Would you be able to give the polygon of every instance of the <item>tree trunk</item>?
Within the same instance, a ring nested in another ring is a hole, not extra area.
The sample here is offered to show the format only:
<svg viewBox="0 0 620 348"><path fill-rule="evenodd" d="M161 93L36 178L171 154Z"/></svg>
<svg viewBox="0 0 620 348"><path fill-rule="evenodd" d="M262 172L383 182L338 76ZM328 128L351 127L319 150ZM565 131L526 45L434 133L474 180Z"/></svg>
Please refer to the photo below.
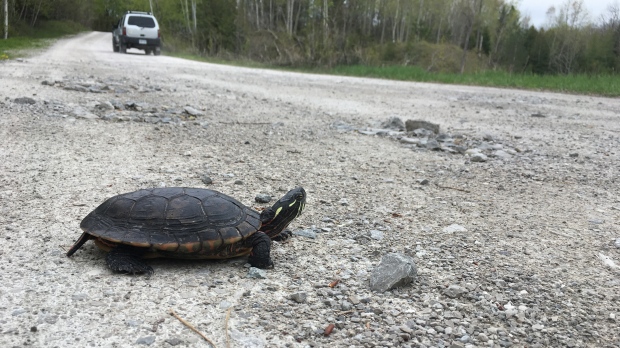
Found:
<svg viewBox="0 0 620 348"><path fill-rule="evenodd" d="M440 19L437 31L436 42L436 44L438 44L440 43L441 35L441 31L443 19L443 16L441 16Z"/></svg>
<svg viewBox="0 0 620 348"><path fill-rule="evenodd" d="M33 17L33 19L31 25L33 27L35 26L40 10L43 0L40 0L35 13Z"/></svg>
<svg viewBox="0 0 620 348"><path fill-rule="evenodd" d="M7 39L8 37L8 0L4 0L4 7L3 5L4 13L4 39Z"/></svg>
<svg viewBox="0 0 620 348"><path fill-rule="evenodd" d="M396 30L399 23L399 17L400 5L400 1L398 1L397 4L396 12L393 18L392 35L392 42L396 42L397 41L396 34Z"/></svg>
<svg viewBox="0 0 620 348"><path fill-rule="evenodd" d="M293 16L294 10L293 12L294 4L294 0L287 0L287 7L286 26L286 30L288 34L292 36L293 28Z"/></svg>
<svg viewBox="0 0 620 348"><path fill-rule="evenodd" d="M197 31L197 26L196 9L196 0L192 0L192 14L194 33L198 32Z"/></svg>
<svg viewBox="0 0 620 348"><path fill-rule="evenodd" d="M420 35L420 23L422 15L423 9L424 0L420 0L420 6L419 4L418 14L416 22L416 37L419 41Z"/></svg>
<svg viewBox="0 0 620 348"><path fill-rule="evenodd" d="M472 21L468 23L468 26L463 49L463 54L461 60L460 73L462 74L464 73L467 56L468 47L471 34L473 30L474 23L473 19Z"/></svg>
<svg viewBox="0 0 620 348"><path fill-rule="evenodd" d="M329 14L328 13L328 0L323 0L323 30L324 38L323 36L324 44L328 45L327 44L327 41L329 32L328 19Z"/></svg>

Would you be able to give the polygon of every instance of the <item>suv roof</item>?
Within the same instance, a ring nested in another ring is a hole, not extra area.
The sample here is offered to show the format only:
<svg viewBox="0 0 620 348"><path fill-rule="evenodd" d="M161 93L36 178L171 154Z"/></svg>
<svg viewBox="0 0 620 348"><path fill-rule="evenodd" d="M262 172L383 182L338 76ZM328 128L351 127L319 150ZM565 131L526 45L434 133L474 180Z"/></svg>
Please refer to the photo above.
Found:
<svg viewBox="0 0 620 348"><path fill-rule="evenodd" d="M152 15L152 13L151 12L137 11L130 11L132 10L128 11L127 10L126 14L139 14Z"/></svg>

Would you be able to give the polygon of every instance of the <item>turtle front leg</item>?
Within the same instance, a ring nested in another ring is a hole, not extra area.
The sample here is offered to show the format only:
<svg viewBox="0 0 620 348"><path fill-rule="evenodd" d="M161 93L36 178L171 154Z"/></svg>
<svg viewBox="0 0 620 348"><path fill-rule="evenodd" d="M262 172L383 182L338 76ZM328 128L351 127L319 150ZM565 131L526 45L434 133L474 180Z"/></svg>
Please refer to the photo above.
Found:
<svg viewBox="0 0 620 348"><path fill-rule="evenodd" d="M282 242L287 240L292 236L292 232L289 230L285 230L273 237L274 242L275 241Z"/></svg>
<svg viewBox="0 0 620 348"><path fill-rule="evenodd" d="M113 271L117 272L135 274L140 274L144 273L150 276L154 273L154 269L140 259L140 254L136 249L129 246L119 245L112 249L106 256L106 263Z"/></svg>
<svg viewBox="0 0 620 348"><path fill-rule="evenodd" d="M259 231L254 234L252 242L252 250L249 257L248 256L248 261L252 267L263 268L268 268L273 267L273 263L270 257L271 240L268 235L263 232Z"/></svg>

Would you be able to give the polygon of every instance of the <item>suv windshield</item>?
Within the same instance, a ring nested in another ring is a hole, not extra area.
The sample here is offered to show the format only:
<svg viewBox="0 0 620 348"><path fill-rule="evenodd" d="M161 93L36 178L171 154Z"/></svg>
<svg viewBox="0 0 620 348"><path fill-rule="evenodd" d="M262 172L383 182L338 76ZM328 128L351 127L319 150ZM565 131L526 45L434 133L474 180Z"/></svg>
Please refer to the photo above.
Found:
<svg viewBox="0 0 620 348"><path fill-rule="evenodd" d="M128 25L133 25L146 28L153 28L155 27L155 23L153 19L154 18L149 17L135 16L130 16L128 20Z"/></svg>

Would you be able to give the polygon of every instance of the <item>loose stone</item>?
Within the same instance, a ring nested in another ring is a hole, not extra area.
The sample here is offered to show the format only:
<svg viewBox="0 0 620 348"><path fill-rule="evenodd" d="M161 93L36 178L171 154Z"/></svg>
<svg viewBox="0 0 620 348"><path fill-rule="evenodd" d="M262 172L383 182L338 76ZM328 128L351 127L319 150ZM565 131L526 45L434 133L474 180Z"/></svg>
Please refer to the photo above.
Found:
<svg viewBox="0 0 620 348"><path fill-rule="evenodd" d="M201 179L202 181L205 185L209 185L213 183L212 179L208 176L207 175L203 175Z"/></svg>
<svg viewBox="0 0 620 348"><path fill-rule="evenodd" d="M464 288L455 284L453 284L443 291L446 296L453 298L455 298L459 297L464 294L467 293L467 289Z"/></svg>
<svg viewBox="0 0 620 348"><path fill-rule="evenodd" d="M439 125L437 124L421 120L407 120L405 123L406 130L407 132L411 132L418 129L424 129L429 130L437 134L439 133Z"/></svg>
<svg viewBox="0 0 620 348"><path fill-rule="evenodd" d="M180 339L175 337L174 338L170 338L165 340L166 342L167 343L172 346L176 346L184 342Z"/></svg>
<svg viewBox="0 0 620 348"><path fill-rule="evenodd" d="M314 231L310 229L304 229L306 230L301 230L293 231L292 234L298 236L314 239L316 239L317 235L318 234Z"/></svg>
<svg viewBox="0 0 620 348"><path fill-rule="evenodd" d="M460 225L456 224L453 224L443 228L442 232L452 234L450 233L461 232L467 232L467 229L464 227Z"/></svg>
<svg viewBox="0 0 620 348"><path fill-rule="evenodd" d="M307 298L307 293L305 292L300 292L289 295L291 296L289 298L298 303L302 303L306 302Z"/></svg>
<svg viewBox="0 0 620 348"><path fill-rule="evenodd" d="M255 201L259 203L268 203L270 202L272 198L271 196L267 194L261 194L263 193L259 194L255 197Z"/></svg>
<svg viewBox="0 0 620 348"><path fill-rule="evenodd" d="M406 285L413 281L417 274L417 270L413 259L407 255L394 253L384 255L379 265L373 269L370 279L370 287L372 291L384 292L395 287Z"/></svg>
<svg viewBox="0 0 620 348"><path fill-rule="evenodd" d="M487 156L481 153L475 153L477 154L473 154L470 158L471 162L486 162L488 158Z"/></svg>
<svg viewBox="0 0 620 348"><path fill-rule="evenodd" d="M139 338L136 342L136 344L146 345L150 345L154 343L156 338L155 336L147 336L145 337Z"/></svg>
<svg viewBox="0 0 620 348"><path fill-rule="evenodd" d="M370 237L373 239L378 240L382 240L384 237L384 235L382 231L376 230L371 230L370 233Z"/></svg>
<svg viewBox="0 0 620 348"><path fill-rule="evenodd" d="M188 114L192 116L202 116L203 114L202 112L194 108L189 106L185 106L184 109L184 111Z"/></svg>
<svg viewBox="0 0 620 348"><path fill-rule="evenodd" d="M14 99L14 102L18 104L29 104L31 105L36 103L36 102L33 98L25 97L20 97L22 98L18 98Z"/></svg>
<svg viewBox="0 0 620 348"><path fill-rule="evenodd" d="M260 279L266 279L267 277L267 273L265 270L254 267L250 267L247 275L249 278Z"/></svg>

